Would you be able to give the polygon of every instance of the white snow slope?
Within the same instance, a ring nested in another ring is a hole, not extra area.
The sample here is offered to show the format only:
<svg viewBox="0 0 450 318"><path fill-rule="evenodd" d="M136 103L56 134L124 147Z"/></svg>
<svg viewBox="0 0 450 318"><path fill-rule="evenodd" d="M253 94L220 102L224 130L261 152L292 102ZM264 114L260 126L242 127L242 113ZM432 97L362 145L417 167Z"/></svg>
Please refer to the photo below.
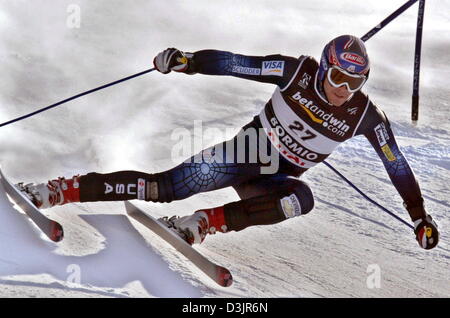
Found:
<svg viewBox="0 0 450 318"><path fill-rule="evenodd" d="M450 186L450 104L450 40L448 36L450 0L427 1L425 10L420 100L420 120L416 125L410 122L411 90L417 4L366 43L372 60L371 78L364 89L389 117L399 143L420 183L427 209L438 222L441 232L440 247L430 251L420 249L410 229L365 200L323 165L311 169L302 178L310 184L316 197L316 208L307 215L270 226L253 227L244 231L211 236L197 249L212 260L229 268L235 277L234 285L229 288L218 287L186 260L148 230L126 217L123 203L73 204L44 211L47 215L61 223L67 232L64 241L57 244L45 240L26 217L14 208L0 188L0 296L13 297L450 297ZM67 27L69 1L33 0L0 1L0 67L2 71L0 123L81 92L152 67L152 59L162 48L175 47L188 51L211 48L251 55L284 54L294 56L309 54L319 58L323 46L334 36L351 33L361 36L401 5L405 0L388 1L382 7L379 1L209 1L123 1L115 0L77 1L81 15L80 29ZM171 135L178 128L186 128L194 135L195 121L202 120L203 130L215 128L223 133L205 134L202 147L224 140L227 129L237 130L259 112L273 91L273 86L229 77L187 76L180 74L163 75L156 72L88 96L16 124L0 128L0 164L12 181L41 182L58 176L123 170L162 171L180 163L170 155L176 142ZM364 137L358 137L339 146L328 161L370 196L406 220L408 216L378 157ZM200 208L216 206L239 199L231 189L224 189L169 204L136 203L154 215L186 215ZM379 269L380 285L369 289L373 267Z"/></svg>

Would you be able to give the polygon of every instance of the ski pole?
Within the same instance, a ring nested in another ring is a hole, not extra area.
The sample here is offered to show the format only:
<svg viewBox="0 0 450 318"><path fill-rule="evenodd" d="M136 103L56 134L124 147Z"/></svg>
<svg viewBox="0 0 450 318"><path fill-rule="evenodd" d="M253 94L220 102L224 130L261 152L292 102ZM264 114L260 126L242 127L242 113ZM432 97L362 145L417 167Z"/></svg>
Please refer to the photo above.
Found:
<svg viewBox="0 0 450 318"><path fill-rule="evenodd" d="M55 107L59 106L68 102L89 94L126 81L143 75L151 72L155 70L155 68L150 69L127 77L107 84L101 86L87 91L76 95L56 103L45 107L28 114L22 116L0 124L0 128L1 127L20 121L33 116L40 113L51 109Z"/></svg>
<svg viewBox="0 0 450 318"><path fill-rule="evenodd" d="M419 110L419 85L420 71L422 38L424 15L425 0L420 0L419 5L419 9L417 22L416 35L414 66L413 86L411 118L414 122L418 120Z"/></svg>
<svg viewBox="0 0 450 318"><path fill-rule="evenodd" d="M409 0L394 12L377 25L364 35L361 38L364 42L371 38L374 35L388 24L396 18L402 13L419 0Z"/></svg>
<svg viewBox="0 0 450 318"><path fill-rule="evenodd" d="M349 180L337 170L330 164L328 162L324 161L322 162L345 181L354 189L367 200L373 204L377 206L385 212L392 216L409 227L414 230L414 227L410 224L404 220L375 201L369 197L357 187Z"/></svg>

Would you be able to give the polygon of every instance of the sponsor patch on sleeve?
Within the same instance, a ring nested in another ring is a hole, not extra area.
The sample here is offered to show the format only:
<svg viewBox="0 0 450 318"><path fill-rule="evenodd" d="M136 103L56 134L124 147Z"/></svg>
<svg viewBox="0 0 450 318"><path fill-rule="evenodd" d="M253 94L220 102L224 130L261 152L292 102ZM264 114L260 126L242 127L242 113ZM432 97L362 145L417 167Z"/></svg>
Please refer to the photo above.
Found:
<svg viewBox="0 0 450 318"><path fill-rule="evenodd" d="M392 152L388 144L386 144L380 148L382 149L382 150L389 162L390 161L395 161L397 159L393 153Z"/></svg>
<svg viewBox="0 0 450 318"><path fill-rule="evenodd" d="M261 75L266 76L283 76L285 62L283 61L264 61L263 60L262 65Z"/></svg>
<svg viewBox="0 0 450 318"><path fill-rule="evenodd" d="M232 67L232 72L235 73L247 75L259 75L261 74L261 70L260 68L256 68L246 67L236 65Z"/></svg>
<svg viewBox="0 0 450 318"><path fill-rule="evenodd" d="M385 126L384 123L381 123L375 127L374 130L376 134L380 146L382 146L386 145L388 140L389 140L389 136Z"/></svg>

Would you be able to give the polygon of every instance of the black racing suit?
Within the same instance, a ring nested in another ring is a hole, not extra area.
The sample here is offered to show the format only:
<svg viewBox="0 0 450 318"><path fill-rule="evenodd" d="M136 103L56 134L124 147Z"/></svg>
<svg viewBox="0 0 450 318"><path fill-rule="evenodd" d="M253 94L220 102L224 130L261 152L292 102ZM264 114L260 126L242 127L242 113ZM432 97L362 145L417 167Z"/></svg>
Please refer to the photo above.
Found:
<svg viewBox="0 0 450 318"><path fill-rule="evenodd" d="M172 169L164 172L153 174L131 171L125 171L108 174L91 173L80 178L80 197L82 202L139 199L156 202L167 202L184 199L195 194L231 186L235 189L242 200L225 205L225 218L229 230L240 230L250 225L276 223L290 217L308 213L313 209L314 201L310 188L298 178L302 173L325 159L342 142L357 135L365 135L381 159L394 185L403 199L413 221L426 215L419 186L407 161L398 146L386 116L363 92L357 91L343 106L335 107L328 103L324 95L321 81L317 78L318 64L311 56L296 58L279 55L261 56L247 56L214 50L203 50L189 55L188 74L226 75L277 85L275 92L262 111L231 140L206 149ZM258 153L278 160L276 171L262 173L262 168L271 164L258 157L254 161L250 157L255 148ZM250 130L257 131L256 137L245 132Z"/></svg>

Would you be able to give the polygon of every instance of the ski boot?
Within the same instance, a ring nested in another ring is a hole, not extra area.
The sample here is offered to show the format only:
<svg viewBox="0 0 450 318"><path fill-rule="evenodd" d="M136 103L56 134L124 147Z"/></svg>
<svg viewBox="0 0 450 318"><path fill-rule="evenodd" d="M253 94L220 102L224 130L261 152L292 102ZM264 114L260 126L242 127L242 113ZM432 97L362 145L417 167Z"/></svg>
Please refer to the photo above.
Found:
<svg viewBox="0 0 450 318"><path fill-rule="evenodd" d="M75 176L71 179L67 180L64 178L59 178L55 180L50 180L46 185L45 183L39 184L34 184L30 183L25 185L22 183L17 184L16 186L22 193L26 195L35 206L40 209L46 209L58 205L74 202L79 202L79 176Z"/></svg>
<svg viewBox="0 0 450 318"><path fill-rule="evenodd" d="M158 220L167 225L170 229L172 229L182 238L191 245L194 244L199 244L203 242L207 234L215 234L217 230L224 233L228 231L225 222L223 207L220 208L208 209L196 211L194 214L187 216L180 217L176 216L168 217L164 217Z"/></svg>

